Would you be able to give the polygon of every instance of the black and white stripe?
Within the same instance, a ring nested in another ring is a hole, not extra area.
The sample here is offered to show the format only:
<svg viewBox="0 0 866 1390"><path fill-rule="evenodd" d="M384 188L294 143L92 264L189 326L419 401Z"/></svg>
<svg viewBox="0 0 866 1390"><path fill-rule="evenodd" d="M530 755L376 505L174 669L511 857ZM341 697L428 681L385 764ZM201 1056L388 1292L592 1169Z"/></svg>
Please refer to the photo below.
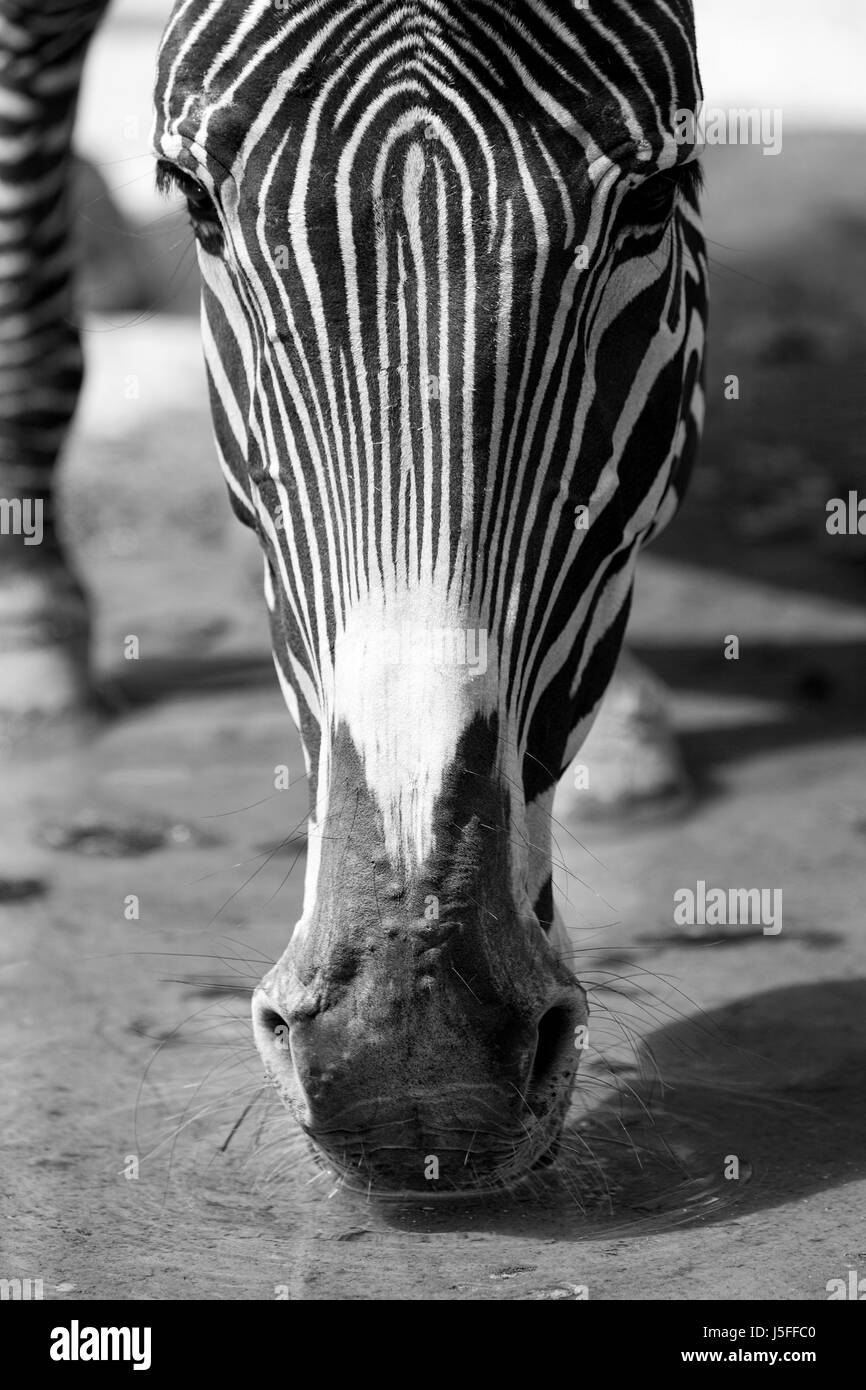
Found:
<svg viewBox="0 0 866 1390"><path fill-rule="evenodd" d="M46 540L49 548L55 540L51 522L52 470L76 405L82 377L82 361L73 303L73 257L69 195L72 135L80 79L88 42L106 7L108 0L0 0L0 490L3 496L38 498L46 508Z"/></svg>

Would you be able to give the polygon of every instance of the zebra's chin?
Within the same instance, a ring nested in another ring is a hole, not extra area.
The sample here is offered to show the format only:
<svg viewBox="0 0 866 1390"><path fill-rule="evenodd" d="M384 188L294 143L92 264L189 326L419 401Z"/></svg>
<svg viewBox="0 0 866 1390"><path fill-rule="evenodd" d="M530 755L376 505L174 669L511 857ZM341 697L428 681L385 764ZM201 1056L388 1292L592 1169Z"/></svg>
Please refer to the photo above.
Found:
<svg viewBox="0 0 866 1390"><path fill-rule="evenodd" d="M358 1136L335 1149L332 1138L325 1142L314 1134L309 1134L314 1161L329 1171L342 1189L380 1202L477 1201L518 1188L534 1173L555 1163L567 1105L556 1119L539 1125L511 1145L500 1139L488 1149L479 1145L478 1131L467 1132L462 1143L455 1147L452 1134L447 1145L430 1136L429 1147L436 1150L427 1156L424 1173L419 1173L414 1161L406 1162L406 1145L385 1145L371 1150L369 1142ZM412 1161L418 1148L413 1143L408 1150Z"/></svg>
<svg viewBox="0 0 866 1390"><path fill-rule="evenodd" d="M343 1124L317 1129L303 1125L315 1164L330 1172L341 1188L378 1200L478 1199L517 1187L533 1173L551 1166L556 1160L574 1078L573 1070L568 1076L566 1089L548 1115L527 1115L516 1130L497 1123L494 1098L456 1088L454 1121L450 1126L434 1117L444 1104L442 1095L434 1097L428 1111L425 1099L352 1107ZM367 1111L367 1120L362 1122L361 1111Z"/></svg>

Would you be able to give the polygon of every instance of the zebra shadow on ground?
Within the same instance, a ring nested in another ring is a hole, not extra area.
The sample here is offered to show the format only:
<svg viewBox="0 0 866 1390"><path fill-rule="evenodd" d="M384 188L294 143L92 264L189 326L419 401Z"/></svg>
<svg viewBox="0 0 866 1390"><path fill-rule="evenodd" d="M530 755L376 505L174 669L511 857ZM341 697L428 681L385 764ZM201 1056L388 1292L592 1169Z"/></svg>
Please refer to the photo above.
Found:
<svg viewBox="0 0 866 1390"><path fill-rule="evenodd" d="M866 1083L866 1044L861 1025L866 999L866 980L838 980L775 989L657 1029L638 1046L633 1064L589 1065L579 1074L575 1102L555 1167L532 1176L519 1190L483 1202L484 1227L498 1233L576 1241L637 1237L683 1228L694 1228L781 1206L855 1181L866 1173L866 1118L862 1100ZM442 1205L427 1213L431 1230L461 1230L466 1224L466 1205ZM382 1210L388 1224L413 1228L414 1209L397 1205Z"/></svg>

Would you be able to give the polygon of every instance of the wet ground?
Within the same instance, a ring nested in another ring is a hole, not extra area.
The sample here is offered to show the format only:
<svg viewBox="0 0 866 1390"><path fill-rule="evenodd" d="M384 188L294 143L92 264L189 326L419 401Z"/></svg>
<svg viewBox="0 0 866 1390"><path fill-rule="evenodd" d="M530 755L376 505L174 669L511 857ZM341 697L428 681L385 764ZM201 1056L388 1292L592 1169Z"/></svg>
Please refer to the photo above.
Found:
<svg viewBox="0 0 866 1390"><path fill-rule="evenodd" d="M720 159L711 222L719 260L707 460L685 512L643 566L631 635L639 651L673 687L676 722L695 785L695 801L676 819L561 827L559 884L593 1013L592 1044L558 1167L484 1206L377 1207L313 1167L277 1102L264 1090L248 1023L249 989L284 946L302 897L305 798L300 752L270 669L256 545L230 516L212 452L196 324L181 314L100 316L89 321L90 383L63 479L68 530L97 605L97 660L114 713L89 739L45 740L0 760L2 987L4 1185L13 1215L4 1238L3 1276L43 1277L47 1298L560 1299L825 1299L827 1281L866 1267L866 934L863 907L866 851L863 560L858 538L827 543L823 499L863 471L853 372L866 339L857 202L846 174L860 147L817 136L798 145L774 194L753 206L746 246L731 189L748 203L750 182ZM697 883L783 890L782 932L720 928L690 935L673 925L674 892ZM719 378L735 370L746 384L739 406L723 405ZM722 656L728 635L740 637L739 661ZM274 787L278 766L290 768L291 790Z"/></svg>

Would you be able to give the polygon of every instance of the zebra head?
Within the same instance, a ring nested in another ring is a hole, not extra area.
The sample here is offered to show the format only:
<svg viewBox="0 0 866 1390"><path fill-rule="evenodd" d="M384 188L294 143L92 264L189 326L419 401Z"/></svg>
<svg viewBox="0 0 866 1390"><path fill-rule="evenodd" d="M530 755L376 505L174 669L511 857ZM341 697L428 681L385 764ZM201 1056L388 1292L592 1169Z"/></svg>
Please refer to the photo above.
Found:
<svg viewBox="0 0 866 1390"><path fill-rule="evenodd" d="M514 1179L549 1154L563 1123L579 1055L574 1033L588 1015L552 901L550 812L555 783L587 733L621 648L638 548L672 514L699 435L705 286L692 148L677 142L676 114L700 100L690 0L472 0L179 0L162 42L156 98L159 172L187 195L203 281L203 333L218 449L235 510L260 536L277 674L304 743L311 798L304 908L286 950L254 994L254 1033L268 1074L303 1127L337 1170L381 1191L477 1189Z"/></svg>

